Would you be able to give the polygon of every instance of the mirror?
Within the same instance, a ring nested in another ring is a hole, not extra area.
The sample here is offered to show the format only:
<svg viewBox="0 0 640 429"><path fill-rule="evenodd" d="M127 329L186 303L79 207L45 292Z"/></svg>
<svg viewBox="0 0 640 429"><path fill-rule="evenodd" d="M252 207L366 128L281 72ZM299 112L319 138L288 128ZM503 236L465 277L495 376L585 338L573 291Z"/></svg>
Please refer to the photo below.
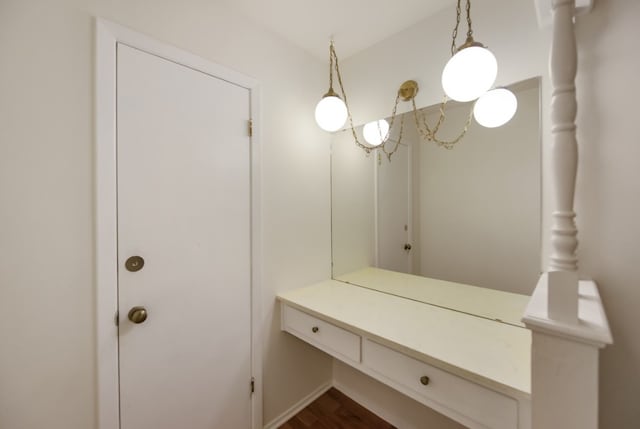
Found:
<svg viewBox="0 0 640 429"><path fill-rule="evenodd" d="M389 161L381 150L374 150L368 155L354 144L350 129L335 133L332 143L331 165L332 193L332 266L334 279L376 289L376 280L361 273L371 267L384 270L385 275L398 272L417 276L527 295L531 293L540 273L541 207L540 87L538 77L509 86L518 98L518 110L510 122L499 128L484 128L472 120L467 133L451 150L440 147L433 142L426 142L418 135L413 111L404 113L404 127L400 145ZM456 104L449 102L446 107L446 119L439 134L440 139L454 138L463 129L472 103ZM437 121L440 109L439 105L422 108L430 125ZM399 139L399 116L386 144L389 150ZM412 299L429 302L429 297L410 288L401 293Z"/></svg>

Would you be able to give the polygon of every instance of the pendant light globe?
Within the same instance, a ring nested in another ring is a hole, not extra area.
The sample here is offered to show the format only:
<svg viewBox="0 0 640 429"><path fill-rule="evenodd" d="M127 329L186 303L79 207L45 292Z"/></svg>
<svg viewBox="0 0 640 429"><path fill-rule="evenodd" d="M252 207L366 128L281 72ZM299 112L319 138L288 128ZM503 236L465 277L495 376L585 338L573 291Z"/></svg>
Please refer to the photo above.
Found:
<svg viewBox="0 0 640 429"><path fill-rule="evenodd" d="M445 93L450 99L461 102L467 102L476 99L491 88L495 82L497 74L497 61L493 53L478 43L474 43L472 46L464 47L457 52L446 64L442 74L442 86Z"/></svg>
<svg viewBox="0 0 640 429"><path fill-rule="evenodd" d="M382 119L381 120L375 121L370 122L364 125L363 130L363 136L367 143L374 147L379 146L387 140L389 136L389 124L386 120Z"/></svg>
<svg viewBox="0 0 640 429"><path fill-rule="evenodd" d="M495 128L503 125L510 121L517 111L517 98L510 90L503 88L498 88L487 92L480 97L476 102L474 106L474 119L481 125L488 128Z"/></svg>
<svg viewBox="0 0 640 429"><path fill-rule="evenodd" d="M319 101L315 109L315 118L319 127L324 130L330 132L335 132L343 127L347 119L348 114L346 106L343 100L336 95L327 95Z"/></svg>

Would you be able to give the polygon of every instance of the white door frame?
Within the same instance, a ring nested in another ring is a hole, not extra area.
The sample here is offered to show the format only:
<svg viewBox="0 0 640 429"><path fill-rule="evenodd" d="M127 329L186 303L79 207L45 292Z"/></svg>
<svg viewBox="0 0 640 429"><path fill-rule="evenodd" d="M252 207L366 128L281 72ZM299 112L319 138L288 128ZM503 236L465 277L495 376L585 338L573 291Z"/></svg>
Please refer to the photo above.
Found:
<svg viewBox="0 0 640 429"><path fill-rule="evenodd" d="M256 80L111 22L96 18L95 93L95 144L95 188L96 192L95 207L96 222L95 227L96 313L97 401L98 429L120 429L118 339L117 314L118 302L117 279L118 268L117 255L116 115L116 44L122 43L248 89L250 93L250 105L253 130L251 141L251 357L252 376L255 380L255 392L252 396L252 429L262 428L262 390L260 281L261 277L261 208L259 126L258 94L259 88Z"/></svg>

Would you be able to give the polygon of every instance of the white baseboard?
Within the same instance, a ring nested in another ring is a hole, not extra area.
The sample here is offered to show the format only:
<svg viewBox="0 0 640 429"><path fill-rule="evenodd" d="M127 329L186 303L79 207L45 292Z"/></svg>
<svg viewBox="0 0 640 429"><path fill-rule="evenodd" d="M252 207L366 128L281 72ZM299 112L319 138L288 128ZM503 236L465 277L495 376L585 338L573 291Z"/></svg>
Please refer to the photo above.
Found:
<svg viewBox="0 0 640 429"><path fill-rule="evenodd" d="M319 397L330 389L333 385L331 381L328 381L320 386L295 404L290 408L272 420L268 423L264 425L264 429L276 429L280 426L285 423L303 409L314 401Z"/></svg>

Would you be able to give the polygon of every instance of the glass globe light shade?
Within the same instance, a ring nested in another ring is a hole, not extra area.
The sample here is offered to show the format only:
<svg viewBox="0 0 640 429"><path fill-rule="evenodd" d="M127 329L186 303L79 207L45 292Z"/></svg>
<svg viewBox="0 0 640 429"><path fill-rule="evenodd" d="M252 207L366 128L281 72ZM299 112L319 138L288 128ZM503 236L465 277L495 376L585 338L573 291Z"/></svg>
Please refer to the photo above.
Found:
<svg viewBox="0 0 640 429"><path fill-rule="evenodd" d="M364 138L370 145L375 147L380 145L388 139L389 135L389 125L387 121L383 119L371 122L364 125L363 130L363 134Z"/></svg>
<svg viewBox="0 0 640 429"><path fill-rule="evenodd" d="M325 131L332 132L336 131L342 128L346 121L348 115L346 105L340 97L334 96L324 96L317 105L315 111L315 118L319 127Z"/></svg>
<svg viewBox="0 0 640 429"><path fill-rule="evenodd" d="M493 86L497 75L497 62L495 56L486 48L479 46L472 46L463 49L456 53L446 64L442 74L442 84L445 94L451 99L461 102L466 102L471 101L479 97Z"/></svg>
<svg viewBox="0 0 640 429"><path fill-rule="evenodd" d="M481 125L488 128L493 128L501 126L507 123L514 115L517 109L517 99L513 92L503 88L499 88L487 92L476 101L474 108L474 116L476 121Z"/></svg>

